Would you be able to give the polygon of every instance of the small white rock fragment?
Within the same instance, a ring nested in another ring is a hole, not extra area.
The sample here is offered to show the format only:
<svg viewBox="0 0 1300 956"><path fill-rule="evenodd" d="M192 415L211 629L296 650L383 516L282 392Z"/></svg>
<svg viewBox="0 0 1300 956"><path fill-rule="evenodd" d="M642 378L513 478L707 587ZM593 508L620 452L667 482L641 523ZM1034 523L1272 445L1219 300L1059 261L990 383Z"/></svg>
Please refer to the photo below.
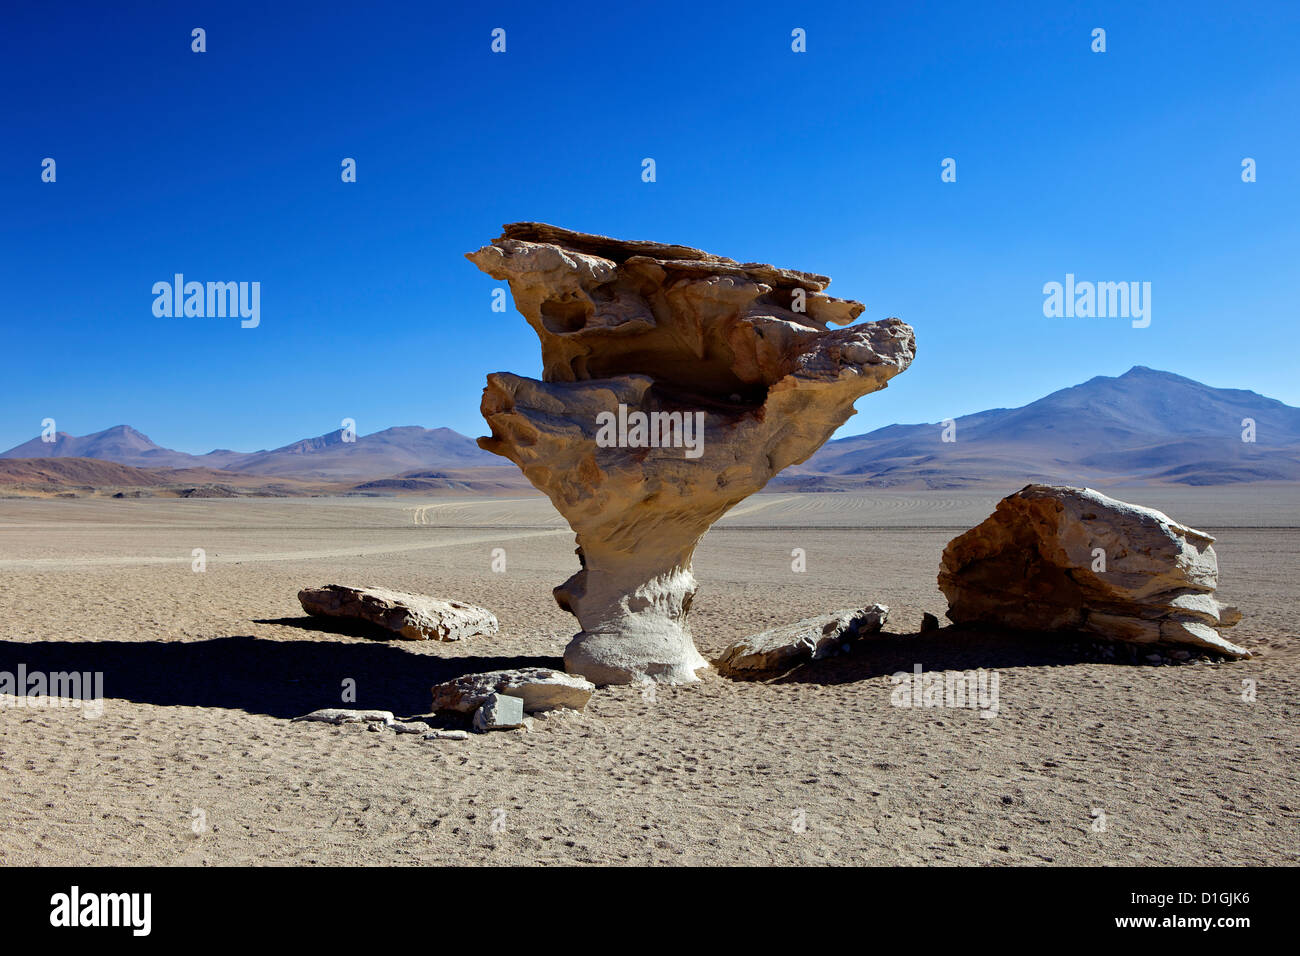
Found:
<svg viewBox="0 0 1300 956"><path fill-rule="evenodd" d="M432 729L429 724L418 721L396 722L392 728L399 734L429 733Z"/></svg>

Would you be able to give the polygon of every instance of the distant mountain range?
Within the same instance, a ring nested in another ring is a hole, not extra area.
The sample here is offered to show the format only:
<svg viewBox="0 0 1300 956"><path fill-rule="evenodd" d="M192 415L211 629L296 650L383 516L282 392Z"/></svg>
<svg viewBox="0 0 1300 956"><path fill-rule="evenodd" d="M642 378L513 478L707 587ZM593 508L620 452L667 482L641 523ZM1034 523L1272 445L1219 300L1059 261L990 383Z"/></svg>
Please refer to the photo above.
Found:
<svg viewBox="0 0 1300 956"><path fill-rule="evenodd" d="M1249 391L1214 388L1172 373L1137 366L1119 377L1097 377L1015 409L993 409L957 418L947 430L944 423L897 425L828 443L808 461L777 476L768 490L836 491L874 487L951 488L992 483L1013 487L1033 481L1094 485L1150 482L1213 485L1260 481L1300 481L1300 409ZM478 448L473 440L448 428L394 427L345 442L341 430L274 449L248 453L220 450L197 456L164 448L129 426L121 425L78 438L60 432L51 444L36 438L0 454L0 459L89 459L142 469L172 469L156 485L205 479L238 488L275 487L279 493L294 493L295 482L365 493L415 493L449 490L488 492L528 488L514 466ZM17 483L17 476L47 475L52 485L60 475L85 477L78 486L93 485L95 470L83 461L57 467L48 462L0 467L0 483ZM1253 420L1255 442L1242 441L1244 419ZM127 473L112 471L114 487L127 484Z"/></svg>
<svg viewBox="0 0 1300 956"><path fill-rule="evenodd" d="M222 449L198 456L161 447L131 426L118 425L94 434L77 437L60 432L48 443L37 437L0 454L0 459L59 458L91 458L139 468L206 468L249 475L293 477L337 481L384 477L420 470L508 465L501 458L479 449L475 441L448 428L428 429L416 426L393 427L345 442L342 429L275 449L244 453Z"/></svg>
<svg viewBox="0 0 1300 956"><path fill-rule="evenodd" d="M1138 366L1117 377L1099 376L1019 408L989 410L956 418L949 432L954 441L944 441L945 423L895 425L829 443L802 465L778 476L772 486L807 490L894 486L948 488L994 481L1006 483L1041 481L1086 484L1149 482L1213 485L1252 481L1300 481L1300 409L1250 391L1214 388L1175 374ZM1253 419L1255 442L1242 441L1244 419Z"/></svg>

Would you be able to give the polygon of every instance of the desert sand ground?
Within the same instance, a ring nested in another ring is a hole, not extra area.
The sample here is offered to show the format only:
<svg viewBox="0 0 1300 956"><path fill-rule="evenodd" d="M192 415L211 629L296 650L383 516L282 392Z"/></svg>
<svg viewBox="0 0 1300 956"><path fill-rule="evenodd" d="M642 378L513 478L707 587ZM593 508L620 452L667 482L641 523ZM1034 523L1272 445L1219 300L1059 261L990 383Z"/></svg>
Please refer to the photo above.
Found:
<svg viewBox="0 0 1300 956"><path fill-rule="evenodd" d="M944 630L919 636L921 614L946 608L934 582L942 547L1010 492L760 495L743 503L707 536L697 554L694 632L706 657L745 634L836 608L883 602L894 610L884 638L768 683L733 683L716 676L682 687L600 689L584 714L538 721L533 729L445 742L288 720L339 701L342 681L357 681L357 706L423 714L430 684L470 671L529 663L556 665L574 625L549 594L576 567L571 533L544 499L0 500L0 669L103 671L105 712L89 720L79 710L0 707L0 864L603 863L714 864L1272 864L1300 862L1300 761L1297 756L1300 489L1285 487L1107 489L1111 495L1154 506L1218 536L1222 597L1245 612L1233 638L1261 653L1251 662L1162 666L1105 664L1067 642ZM372 641L304 617L294 595L301 586L335 583L373 583L481 603L498 613L501 633L453 644ZM999 716L985 720L975 710L892 707L890 674L918 663L926 670L997 669L1000 679ZM807 572L791 570L791 549L807 551ZM491 571L492 549L505 549L506 572ZM206 550L206 572L192 571L192 549ZM1255 702L1243 700L1244 680L1256 681Z"/></svg>

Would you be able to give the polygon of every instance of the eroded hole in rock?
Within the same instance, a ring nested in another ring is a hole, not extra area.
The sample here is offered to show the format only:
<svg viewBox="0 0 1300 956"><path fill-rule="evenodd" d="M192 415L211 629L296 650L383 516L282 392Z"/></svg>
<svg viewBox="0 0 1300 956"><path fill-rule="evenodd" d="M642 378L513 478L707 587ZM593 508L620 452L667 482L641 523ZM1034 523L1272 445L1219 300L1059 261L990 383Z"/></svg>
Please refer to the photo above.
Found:
<svg viewBox="0 0 1300 956"><path fill-rule="evenodd" d="M686 359L681 354L637 349L630 349L614 355L589 354L571 365L576 375L581 371L585 379L602 379L630 375L644 375L654 380L657 393L666 396L690 397L695 403L761 404L767 393L766 385L745 382L734 373L730 356L718 354ZM740 396L740 403L732 402L732 395Z"/></svg>
<svg viewBox="0 0 1300 956"><path fill-rule="evenodd" d="M768 386L742 383L733 380L733 390L725 393L702 392L690 387L657 380L649 391L666 411L681 411L686 412L697 410L709 413L735 416L760 409L765 402L768 394Z"/></svg>
<svg viewBox="0 0 1300 956"><path fill-rule="evenodd" d="M553 299L544 301L541 306L541 318L547 330L557 334L575 333L585 327L593 310L590 304L583 300L574 298L572 299Z"/></svg>
<svg viewBox="0 0 1300 956"><path fill-rule="evenodd" d="M787 321L793 321L817 330L825 330L827 324L811 315L808 298L810 294L805 292L802 302L803 310L795 309L795 288L778 288L755 299L747 311L748 315L771 315Z"/></svg>

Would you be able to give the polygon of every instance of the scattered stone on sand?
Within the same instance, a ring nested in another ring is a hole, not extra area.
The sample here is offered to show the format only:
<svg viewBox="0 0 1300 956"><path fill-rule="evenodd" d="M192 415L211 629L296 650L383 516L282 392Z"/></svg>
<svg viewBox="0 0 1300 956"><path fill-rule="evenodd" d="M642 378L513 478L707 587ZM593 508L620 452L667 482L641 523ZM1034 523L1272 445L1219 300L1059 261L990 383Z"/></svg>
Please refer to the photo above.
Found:
<svg viewBox="0 0 1300 956"><path fill-rule="evenodd" d="M418 721L404 721L393 724L393 730L399 734L421 734L431 732L432 728L429 724Z"/></svg>
<svg viewBox="0 0 1300 956"><path fill-rule="evenodd" d="M352 587L340 585L330 585L322 587L302 589L297 596L307 614L362 621L390 631L404 639L454 641L478 635L492 635L498 631L498 620L489 610L467 603L396 591L379 587Z"/></svg>
<svg viewBox="0 0 1300 956"><path fill-rule="evenodd" d="M928 633L939 629L940 623L936 615L928 612L924 612L922 618L920 629L920 633Z"/></svg>
<svg viewBox="0 0 1300 956"><path fill-rule="evenodd" d="M879 603L856 610L845 609L768 630L745 638L729 646L714 663L719 673L728 677L750 677L782 671L811 660L819 660L847 647L848 642L880 630L888 619L889 608Z"/></svg>
<svg viewBox="0 0 1300 956"><path fill-rule="evenodd" d="M524 712L530 713L566 708L578 711L583 710L595 689L595 685L579 676L541 667L527 667L466 675L432 687L432 711L453 711L466 714L473 713L493 694L501 694L522 699Z"/></svg>
<svg viewBox="0 0 1300 956"><path fill-rule="evenodd" d="M1031 485L1000 501L992 517L948 543L943 555L938 583L949 602L948 617L956 624L992 626L1039 632L1092 632L1112 640L1143 644L1191 645L1241 659L1251 653L1221 636L1219 629L1238 623L1240 612L1215 600L1218 575L1212 536L1178 523L1159 511L1112 499L1091 489Z"/></svg>
<svg viewBox="0 0 1300 956"><path fill-rule="evenodd" d="M512 461L561 511L576 534L581 569L553 591L559 606L577 617L582 628L565 649L565 669L599 684L692 682L707 664L694 645L686 618L697 587L691 569L694 550L708 528L734 505L763 488L778 471L807 459L854 413L853 403L910 366L916 348L913 330L895 318L843 328L864 312L862 304L825 295L828 277L755 263L744 263L684 246L615 239L526 221L505 226L503 236L467 256L482 271L510 285L514 303L541 339L542 381L502 372L489 375L480 408L492 431L479 446Z"/></svg>
<svg viewBox="0 0 1300 956"><path fill-rule="evenodd" d="M460 741L469 739L470 735L468 731L447 729L439 729L423 735L422 739L429 740L453 740Z"/></svg>
<svg viewBox="0 0 1300 956"><path fill-rule="evenodd" d="M342 724L372 722L378 723L384 726L392 726L395 722L395 716L391 711L379 710L358 710L330 708L315 711L293 719L293 722L305 721L322 722L338 725Z"/></svg>
<svg viewBox="0 0 1300 956"><path fill-rule="evenodd" d="M484 732L495 730L517 729L525 726L523 703L521 698L494 693L489 695L483 703L474 713L472 727L475 732Z"/></svg>

